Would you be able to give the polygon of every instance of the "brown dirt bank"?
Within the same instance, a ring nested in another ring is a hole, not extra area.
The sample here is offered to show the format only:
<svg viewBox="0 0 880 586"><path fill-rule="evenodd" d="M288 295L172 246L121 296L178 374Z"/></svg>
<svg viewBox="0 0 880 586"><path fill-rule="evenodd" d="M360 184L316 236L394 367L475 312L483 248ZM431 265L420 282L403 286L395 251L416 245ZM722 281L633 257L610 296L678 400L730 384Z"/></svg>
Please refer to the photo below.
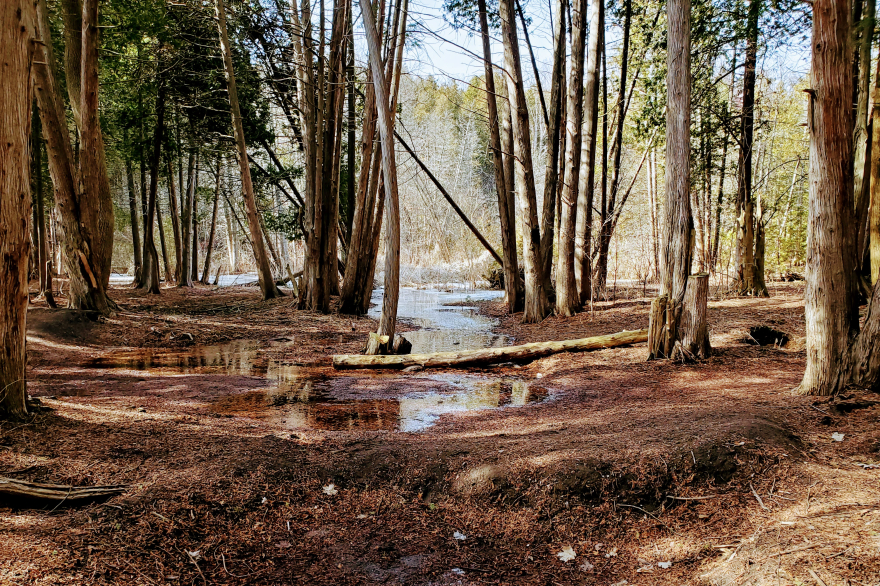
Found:
<svg viewBox="0 0 880 586"><path fill-rule="evenodd" d="M461 370L448 376L524 379L547 390L549 399L521 407L446 414L420 433L399 432L385 424L403 416L399 398L415 391L442 393L451 379L434 372L384 374L331 371L328 354L359 351L373 321L299 312L289 299L261 302L254 288L164 290L161 297L142 297L127 288L112 289L121 311L110 319L87 323L47 314L31 321L29 389L49 409L29 421L0 424L0 474L28 480L80 484L130 483L130 490L118 498L73 509L0 509L0 584L624 584L815 584L811 570L828 584L876 584L880 573L880 470L862 466L878 462L880 396L855 392L829 402L792 395L803 371L803 307L799 288L778 288L770 299L715 299L709 310L715 356L696 365L644 361L644 346L554 356L516 367ZM501 319L498 329L520 342L590 336L646 326L647 299L634 297L595 304L594 311L526 326L496 303L481 303L482 311ZM288 375L298 380L285 393L330 393L337 408L359 398L362 412L329 426L325 408L277 416L277 388ZM789 349L746 344L751 325L769 324L794 336ZM252 357L235 345L234 357L248 356L244 366L217 359L203 345L238 340L265 349ZM556 555L568 549L577 557L564 562ZM186 360L163 349L188 350Z"/></svg>

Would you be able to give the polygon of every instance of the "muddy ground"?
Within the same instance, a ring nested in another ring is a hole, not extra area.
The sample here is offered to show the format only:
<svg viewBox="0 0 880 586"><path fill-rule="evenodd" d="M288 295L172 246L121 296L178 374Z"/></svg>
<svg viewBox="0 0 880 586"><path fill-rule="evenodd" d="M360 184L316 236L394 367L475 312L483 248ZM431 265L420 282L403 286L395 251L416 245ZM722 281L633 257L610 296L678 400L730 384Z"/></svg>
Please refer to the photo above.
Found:
<svg viewBox="0 0 880 586"><path fill-rule="evenodd" d="M645 345L549 357L526 364L462 370L407 373L333 372L329 355L358 352L375 323L369 319L319 315L296 310L290 298L261 302L255 288L163 290L162 295L145 297L124 286L111 291L120 311L108 320L34 307L29 315L29 390L42 406L28 421L0 424L0 477L73 485L128 484L123 495L86 505L28 508L22 503L0 502L0 584L513 584L682 585L809 584L878 586L880 578L880 395L854 390L831 400L794 395L805 365L802 290L796 285L774 287L771 299L711 298L709 315L714 357L696 364L645 361ZM646 327L649 300L639 291L626 291L571 319L552 317L537 325L523 325L498 302L482 302L480 310L501 320L497 330L520 342L580 337ZM440 397L474 378L501 408L457 411L404 430L411 405L399 398L421 392ZM755 346L748 329L763 324L790 334L788 345ZM517 381L529 382L526 401Z"/></svg>

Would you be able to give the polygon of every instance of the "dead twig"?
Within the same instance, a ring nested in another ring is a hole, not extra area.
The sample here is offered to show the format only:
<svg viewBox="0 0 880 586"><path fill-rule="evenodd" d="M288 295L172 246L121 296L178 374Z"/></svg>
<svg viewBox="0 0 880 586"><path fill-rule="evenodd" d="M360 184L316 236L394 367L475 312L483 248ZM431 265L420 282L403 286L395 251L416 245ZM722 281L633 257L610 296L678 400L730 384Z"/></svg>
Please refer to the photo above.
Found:
<svg viewBox="0 0 880 586"><path fill-rule="evenodd" d="M808 550L816 547L820 544L816 543L806 545L802 546L781 552L775 553L770 555L769 558L779 557L785 555L798 552Z"/></svg>
<svg viewBox="0 0 880 586"><path fill-rule="evenodd" d="M770 510L763 502L761 498L758 494L750 482L749 485L752 493L755 497L756 498L758 503L761 507L763 509L766 511L770 511Z"/></svg>
<svg viewBox="0 0 880 586"><path fill-rule="evenodd" d="M194 555L190 552L184 548L184 550L190 560L195 566L198 572L202 578L205 584L207 584L206 578L198 564L196 559Z"/></svg>
<svg viewBox="0 0 880 586"><path fill-rule="evenodd" d="M827 586L827 585L817 574L814 570L810 568L808 571L809 573L819 585L820 586Z"/></svg>

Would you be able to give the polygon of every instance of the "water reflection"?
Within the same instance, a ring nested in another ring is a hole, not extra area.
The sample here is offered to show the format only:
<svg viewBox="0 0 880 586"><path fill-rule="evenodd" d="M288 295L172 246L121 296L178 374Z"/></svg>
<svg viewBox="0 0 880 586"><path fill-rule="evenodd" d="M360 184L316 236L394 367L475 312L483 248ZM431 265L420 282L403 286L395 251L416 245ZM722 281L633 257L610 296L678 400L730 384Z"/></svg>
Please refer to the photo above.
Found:
<svg viewBox="0 0 880 586"><path fill-rule="evenodd" d="M419 380L430 390L409 392L397 397L377 398L353 398L366 393L365 389L374 380L352 377L318 378L300 375L297 367L270 365L268 376L277 386L265 391L226 396L215 403L213 409L217 412L255 417L291 429L350 430L354 429L414 432L422 431L434 424L441 415L450 413L507 407L518 407L545 400L548 395L547 389L524 381L512 380L494 380L471 376L450 378L440 375Z"/></svg>
<svg viewBox="0 0 880 586"><path fill-rule="evenodd" d="M423 290L411 288L400 288L397 319L406 321L422 329L405 333L405 337L413 343L412 353L425 353L505 346L510 342L509 337L491 332L498 321L479 314L475 308L462 305L451 305L500 298L504 293L500 291L446 292L435 290ZM375 289L372 298L373 305L368 312L369 316L378 319L381 311L383 289Z"/></svg>

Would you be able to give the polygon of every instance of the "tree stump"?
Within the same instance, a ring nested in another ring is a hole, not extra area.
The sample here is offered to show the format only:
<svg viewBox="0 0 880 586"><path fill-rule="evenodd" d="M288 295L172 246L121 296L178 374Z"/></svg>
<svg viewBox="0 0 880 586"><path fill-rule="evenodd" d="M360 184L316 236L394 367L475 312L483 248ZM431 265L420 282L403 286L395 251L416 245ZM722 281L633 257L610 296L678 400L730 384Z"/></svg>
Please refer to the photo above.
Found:
<svg viewBox="0 0 880 586"><path fill-rule="evenodd" d="M648 348L649 355L647 360L652 360L663 357L665 353L666 325L666 309L668 296L664 295L652 300L649 321Z"/></svg>
<svg viewBox="0 0 880 586"><path fill-rule="evenodd" d="M709 285L708 281L709 277L708 273L701 273L689 276L685 296L683 301L679 326L679 332L680 348L685 358L707 358L711 352L711 347L709 341L707 319L707 305Z"/></svg>

